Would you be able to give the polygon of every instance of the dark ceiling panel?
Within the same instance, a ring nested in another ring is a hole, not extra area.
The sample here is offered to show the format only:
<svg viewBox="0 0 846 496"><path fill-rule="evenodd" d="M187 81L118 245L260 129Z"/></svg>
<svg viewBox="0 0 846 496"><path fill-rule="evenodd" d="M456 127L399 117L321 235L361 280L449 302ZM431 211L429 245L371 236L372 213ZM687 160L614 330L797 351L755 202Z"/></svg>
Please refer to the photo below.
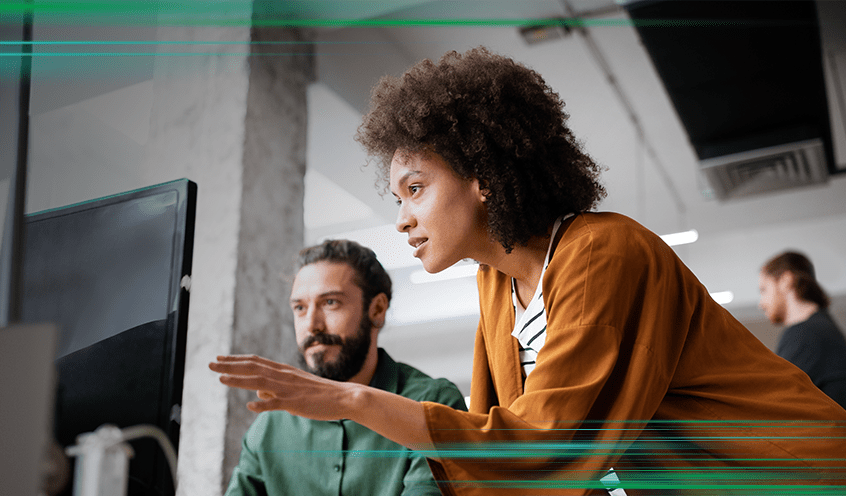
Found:
<svg viewBox="0 0 846 496"><path fill-rule="evenodd" d="M824 142L829 165L833 167L829 123L816 4L812 1L676 1L637 1L626 6L639 34L667 90L700 160L754 149L820 137Z"/></svg>

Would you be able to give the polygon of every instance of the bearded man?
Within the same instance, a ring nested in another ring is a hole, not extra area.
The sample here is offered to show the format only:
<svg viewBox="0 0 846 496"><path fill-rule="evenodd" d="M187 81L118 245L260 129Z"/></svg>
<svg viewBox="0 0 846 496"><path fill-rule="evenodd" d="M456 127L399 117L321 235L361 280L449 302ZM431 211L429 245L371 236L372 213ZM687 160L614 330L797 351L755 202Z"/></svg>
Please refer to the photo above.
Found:
<svg viewBox="0 0 846 496"><path fill-rule="evenodd" d="M762 268L759 277L760 307L772 323L786 326L781 335L777 347L777 354L799 367L809 376L815 385L846 409L846 339L827 310L830 302L829 298L816 279L813 265L805 255L797 252L787 251L769 260Z"/></svg>
<svg viewBox="0 0 846 496"><path fill-rule="evenodd" d="M466 411L463 396L455 385L445 379L434 379L409 365L395 362L377 343L378 334L384 323L391 296L391 279L370 249L348 240L331 240L300 251L290 300L302 368L316 375L337 381L364 384L420 401L433 401ZM247 495L441 495L424 457L350 420L330 421L311 420L280 411L261 412L244 437L241 455L226 492L226 496ZM271 394L260 391L259 396Z"/></svg>

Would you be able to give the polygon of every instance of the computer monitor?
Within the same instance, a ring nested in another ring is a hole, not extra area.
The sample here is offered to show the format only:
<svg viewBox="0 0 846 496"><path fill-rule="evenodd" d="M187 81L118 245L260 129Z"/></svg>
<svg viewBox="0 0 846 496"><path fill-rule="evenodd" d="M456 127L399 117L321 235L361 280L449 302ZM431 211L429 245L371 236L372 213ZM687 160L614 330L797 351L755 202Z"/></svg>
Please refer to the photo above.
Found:
<svg viewBox="0 0 846 496"><path fill-rule="evenodd" d="M150 423L162 429L178 449L180 407L182 394L197 184L187 180L180 180L26 216L23 264L22 322L54 322L60 329L56 355L57 389L54 420L56 441L63 446L75 444L76 437L109 422L121 428ZM130 462L128 495L168 495L174 491L166 459L157 443L150 438L130 442L135 454Z"/></svg>

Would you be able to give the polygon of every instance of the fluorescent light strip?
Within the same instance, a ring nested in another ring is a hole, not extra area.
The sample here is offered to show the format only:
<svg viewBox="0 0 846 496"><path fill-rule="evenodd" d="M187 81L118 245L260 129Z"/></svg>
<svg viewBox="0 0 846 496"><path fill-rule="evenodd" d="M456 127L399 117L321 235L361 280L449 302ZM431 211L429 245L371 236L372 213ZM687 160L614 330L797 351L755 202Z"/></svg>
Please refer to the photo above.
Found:
<svg viewBox="0 0 846 496"><path fill-rule="evenodd" d="M669 246L673 246L692 243L698 240L698 232L694 229L687 231L662 235L660 236L662 240L666 242Z"/></svg>
<svg viewBox="0 0 846 496"><path fill-rule="evenodd" d="M718 304L724 305L733 301L734 295L732 291L723 291L719 292L710 293L710 295Z"/></svg>

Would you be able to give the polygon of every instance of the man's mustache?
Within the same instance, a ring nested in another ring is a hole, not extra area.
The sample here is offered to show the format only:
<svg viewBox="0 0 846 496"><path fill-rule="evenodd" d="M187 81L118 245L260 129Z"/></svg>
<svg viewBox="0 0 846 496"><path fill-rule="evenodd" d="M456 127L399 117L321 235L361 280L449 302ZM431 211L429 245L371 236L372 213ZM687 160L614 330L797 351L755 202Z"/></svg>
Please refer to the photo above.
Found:
<svg viewBox="0 0 846 496"><path fill-rule="evenodd" d="M321 333L317 334L313 334L306 339L299 347L304 350L316 344L331 345L343 345L344 342L342 338L338 335L326 333Z"/></svg>

